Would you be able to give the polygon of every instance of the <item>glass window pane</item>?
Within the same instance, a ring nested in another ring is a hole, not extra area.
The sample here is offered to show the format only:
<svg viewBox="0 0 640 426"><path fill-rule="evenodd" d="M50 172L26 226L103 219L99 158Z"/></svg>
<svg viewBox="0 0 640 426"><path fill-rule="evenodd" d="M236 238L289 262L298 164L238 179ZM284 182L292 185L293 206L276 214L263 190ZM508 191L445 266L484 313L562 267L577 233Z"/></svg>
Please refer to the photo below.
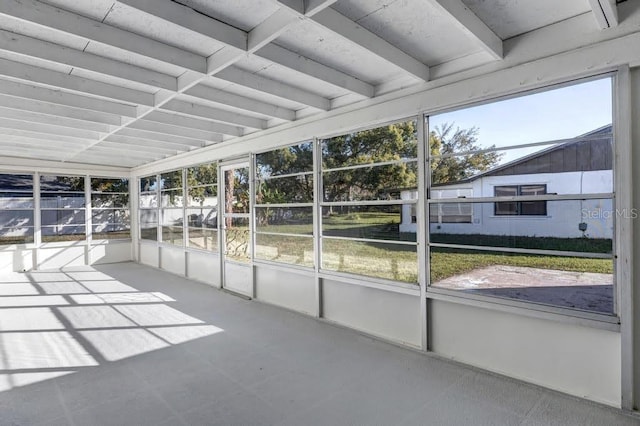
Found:
<svg viewBox="0 0 640 426"><path fill-rule="evenodd" d="M161 198L162 202L161 207L182 207L183 203L183 193L182 189L176 189L174 190L163 190L161 194Z"/></svg>
<svg viewBox="0 0 640 426"><path fill-rule="evenodd" d="M514 247L518 248L603 253L612 253L614 222L613 199L595 199L591 200L559 200L546 202L548 216L493 216L493 203L465 203L473 208L473 221L465 223L430 223L430 241L437 243L460 244L475 246ZM442 203L432 203L431 209L457 204Z"/></svg>
<svg viewBox="0 0 640 426"><path fill-rule="evenodd" d="M270 208L268 207L255 207L256 223L256 232L283 233L302 234L313 235L313 207Z"/></svg>
<svg viewBox="0 0 640 426"><path fill-rule="evenodd" d="M207 208L190 208L186 210L187 218L187 223L189 227L200 228L217 228L217 208L213 207Z"/></svg>
<svg viewBox="0 0 640 426"><path fill-rule="evenodd" d="M227 218L225 233L225 254L226 258L232 260L240 262L249 262L251 258L251 250L249 224L249 218Z"/></svg>
<svg viewBox="0 0 640 426"><path fill-rule="evenodd" d="M34 226L34 215L33 211L26 210L22 210L14 211L9 210L5 211L0 211L0 229L11 230L9 229L30 227Z"/></svg>
<svg viewBox="0 0 640 426"><path fill-rule="evenodd" d="M310 267L314 267L314 242L313 238L282 235L274 235L256 234L255 258L258 259Z"/></svg>
<svg viewBox="0 0 640 426"><path fill-rule="evenodd" d="M209 163L187 168L187 182L188 186L209 185L215 185L217 182L217 163Z"/></svg>
<svg viewBox="0 0 640 426"><path fill-rule="evenodd" d="M0 192L22 192L33 193L33 176L31 175L0 174Z"/></svg>
<svg viewBox="0 0 640 426"><path fill-rule="evenodd" d="M41 221L43 226L50 226L59 225L63 226L70 225L83 225L85 222L85 210L77 210L68 209L64 210L41 210Z"/></svg>
<svg viewBox="0 0 640 426"><path fill-rule="evenodd" d="M390 243L373 243L322 238L322 269L356 274L410 283L417 283L418 273L417 246L411 245L401 245Z"/></svg>
<svg viewBox="0 0 640 426"><path fill-rule="evenodd" d="M140 222L143 223L157 223L158 221L158 211L155 209L141 209L140 212Z"/></svg>
<svg viewBox="0 0 640 426"><path fill-rule="evenodd" d="M158 205L157 200L158 202L158 197L157 193L141 193L139 199L139 207L142 208L150 208L157 207Z"/></svg>
<svg viewBox="0 0 640 426"><path fill-rule="evenodd" d="M85 226L75 225L71 225L67 226L44 226L41 228L42 236L42 241L45 242L72 241L83 240L86 238L85 230Z"/></svg>
<svg viewBox="0 0 640 426"><path fill-rule="evenodd" d="M218 252L218 231L216 228L198 227L189 227L188 231L189 233L189 239L188 243L190 248L192 248L214 252Z"/></svg>
<svg viewBox="0 0 640 426"><path fill-rule="evenodd" d="M225 211L228 213L249 213L249 167L244 167L240 168L224 171L226 184L225 193Z"/></svg>
<svg viewBox="0 0 640 426"><path fill-rule="evenodd" d="M451 188L457 186L475 186L475 195L481 194L480 189L482 183L502 187L506 192L508 187L536 185L539 190L541 184L547 184L547 192L560 194L595 193L607 193L613 191L612 176L612 136L610 132L606 138L593 140L588 136L580 136L566 143L488 152L471 155L458 155L431 159L431 181L434 188ZM581 187L579 176L585 175ZM484 196L491 193L490 188L485 186L487 191ZM502 196L513 195L507 192Z"/></svg>
<svg viewBox="0 0 640 426"><path fill-rule="evenodd" d="M130 229L128 225L120 224L102 224L100 225L94 225L92 228L92 239L131 239Z"/></svg>
<svg viewBox="0 0 640 426"><path fill-rule="evenodd" d="M151 240L156 241L157 239L157 224L151 223L141 223L140 226L140 238L146 240Z"/></svg>
<svg viewBox="0 0 640 426"><path fill-rule="evenodd" d="M46 209L62 209L85 208L85 198L83 193L61 193L55 194L41 194L41 208Z"/></svg>
<svg viewBox="0 0 640 426"><path fill-rule="evenodd" d="M613 314L613 261L609 259L598 259L479 251L432 247L430 261L431 286L468 293L505 298L609 314Z"/></svg>
<svg viewBox="0 0 640 426"><path fill-rule="evenodd" d="M64 176L42 175L41 178L40 188L41 192L79 192L84 193L84 177L72 176Z"/></svg>
<svg viewBox="0 0 640 426"><path fill-rule="evenodd" d="M313 142L304 143L283 148L256 155L256 170L258 178L264 178L272 176L292 174L309 171L313 170Z"/></svg>
<svg viewBox="0 0 640 426"><path fill-rule="evenodd" d="M92 194L92 208L107 208L128 207L129 201L129 193L123 194Z"/></svg>
<svg viewBox="0 0 640 426"><path fill-rule="evenodd" d="M162 242L171 244L179 246L183 246L183 230L182 226L162 225Z"/></svg>
<svg viewBox="0 0 640 426"><path fill-rule="evenodd" d="M217 185L210 186L204 186L189 188L188 191L188 206L192 207L201 206L217 206L218 201L217 194L218 196Z"/></svg>
<svg viewBox="0 0 640 426"><path fill-rule="evenodd" d="M171 189L182 189L182 170L177 170L171 172L160 174L160 187L162 190Z"/></svg>
<svg viewBox="0 0 640 426"><path fill-rule="evenodd" d="M402 219L402 205L387 205L385 206L343 206L323 207L322 222L322 235L331 236L385 240L397 240L416 241L416 234L409 232L401 232L400 227Z"/></svg>
<svg viewBox="0 0 640 426"><path fill-rule="evenodd" d="M268 180L258 180L256 184L256 204L263 204L305 203L313 202L313 174L307 174L288 177L267 179Z"/></svg>
<svg viewBox="0 0 640 426"><path fill-rule="evenodd" d="M34 242L34 229L31 227L13 227L9 228L0 228L0 245L21 244L26 244Z"/></svg>
<svg viewBox="0 0 640 426"><path fill-rule="evenodd" d="M34 209L33 193L26 193L14 192L4 193L0 192L0 209Z"/></svg>
<svg viewBox="0 0 640 426"><path fill-rule="evenodd" d="M157 179L156 175L150 175L152 176L142 177L140 179L140 191L141 193L146 192L152 192L157 190Z"/></svg>
<svg viewBox="0 0 640 426"><path fill-rule="evenodd" d="M383 162L417 157L417 143L416 124L415 120L411 120L371 129L356 132L328 139L322 141L322 166L324 170L329 169L362 164Z"/></svg>
<svg viewBox="0 0 640 426"><path fill-rule="evenodd" d="M102 192L129 193L129 183L128 179L124 178L97 178L91 177L91 188L92 192Z"/></svg>
<svg viewBox="0 0 640 426"><path fill-rule="evenodd" d="M324 201L330 202L345 201L376 200L397 200L401 198L402 191L417 188L417 162L403 163L365 168L342 170L323 173L323 183Z"/></svg>
<svg viewBox="0 0 640 426"><path fill-rule="evenodd" d="M130 222L129 210L114 210L110 209L106 210L100 210L94 209L92 212L92 221L93 225L108 224L119 224L128 225Z"/></svg>
<svg viewBox="0 0 640 426"><path fill-rule="evenodd" d="M611 128L604 128L612 123L612 82L610 76L601 79L503 100L435 115L429 117L431 153L458 153L478 149L486 149L492 147L515 146L523 144L571 138L590 133L597 129L603 129L597 134L611 133ZM599 156L598 161L604 160L605 156Z"/></svg>

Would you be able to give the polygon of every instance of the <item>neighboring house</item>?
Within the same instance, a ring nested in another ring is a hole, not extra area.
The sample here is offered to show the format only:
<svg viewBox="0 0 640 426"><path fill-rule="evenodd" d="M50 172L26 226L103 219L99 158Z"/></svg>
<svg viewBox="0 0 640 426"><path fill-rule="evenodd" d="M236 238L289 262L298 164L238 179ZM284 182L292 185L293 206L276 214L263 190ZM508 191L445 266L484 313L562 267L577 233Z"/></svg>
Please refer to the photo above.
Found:
<svg viewBox="0 0 640 426"><path fill-rule="evenodd" d="M509 162L467 179L442 185L433 185L431 189L431 199L556 194L588 194L613 192L612 155L612 126L608 125L565 143L556 145ZM431 204L430 215L430 229L432 233L572 237L612 238L614 218L611 199L594 200L458 203ZM415 205L403 205L400 232L416 232ZM401 191L402 199L417 198L417 189Z"/></svg>

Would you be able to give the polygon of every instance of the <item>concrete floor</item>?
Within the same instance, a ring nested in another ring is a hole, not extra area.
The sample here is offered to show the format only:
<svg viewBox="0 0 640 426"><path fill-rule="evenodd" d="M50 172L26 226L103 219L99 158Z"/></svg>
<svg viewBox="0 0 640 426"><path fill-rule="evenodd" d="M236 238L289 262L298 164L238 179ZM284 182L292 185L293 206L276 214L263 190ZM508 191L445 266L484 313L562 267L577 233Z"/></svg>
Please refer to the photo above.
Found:
<svg viewBox="0 0 640 426"><path fill-rule="evenodd" d="M465 367L379 341L284 310L241 299L202 285L153 269L134 264L120 264L66 271L7 276L0 278L0 425L272 425L640 425L640 418L626 415L622 412Z"/></svg>

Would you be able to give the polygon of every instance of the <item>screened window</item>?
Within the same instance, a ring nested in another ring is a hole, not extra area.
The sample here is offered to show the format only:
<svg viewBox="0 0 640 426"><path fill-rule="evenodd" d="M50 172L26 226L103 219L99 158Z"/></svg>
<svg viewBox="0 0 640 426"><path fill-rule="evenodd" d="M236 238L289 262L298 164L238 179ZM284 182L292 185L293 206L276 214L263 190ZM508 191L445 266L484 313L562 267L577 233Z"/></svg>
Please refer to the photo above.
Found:
<svg viewBox="0 0 640 426"><path fill-rule="evenodd" d="M191 167L186 169L187 195L186 217L188 236L188 247L215 252L219 252L218 241L218 168L216 162Z"/></svg>
<svg viewBox="0 0 640 426"><path fill-rule="evenodd" d="M428 117L431 194L441 194L428 200L431 216L429 227L430 288L463 294L502 298L611 315L615 314L614 267L614 226L613 161L612 78L603 78ZM441 212L450 217L460 214L471 215L472 221L460 222L433 221L434 215ZM463 204L457 191L464 186L472 191ZM509 200L495 200L505 196Z"/></svg>
<svg viewBox="0 0 640 426"><path fill-rule="evenodd" d="M129 180L125 178L101 178L91 177L91 201L92 239L126 239L130 238L129 185Z"/></svg>
<svg viewBox="0 0 640 426"><path fill-rule="evenodd" d="M321 140L321 189L321 269L417 284L418 274L416 231L410 217L403 219L403 215L413 215L412 210L403 206L416 206L417 198L404 196L408 191L417 195L418 172L416 122L411 120Z"/></svg>
<svg viewBox="0 0 640 426"><path fill-rule="evenodd" d="M496 202L494 210L495 215L510 215L533 216L546 216L547 212L546 201L518 201L516 202ZM494 187L494 192L496 197L506 197L525 196L546 195L546 185L541 185L522 185L498 186Z"/></svg>
<svg viewBox="0 0 640 426"><path fill-rule="evenodd" d="M151 175L139 179L140 186L139 199L139 231L140 239L157 241L158 237L158 189L159 191L157 175Z"/></svg>
<svg viewBox="0 0 640 426"><path fill-rule="evenodd" d="M0 174L0 244L13 244L34 243L34 210L33 175L22 175Z"/></svg>
<svg viewBox="0 0 640 426"><path fill-rule="evenodd" d="M183 246L184 227L184 216L183 207L184 203L183 174L183 170L177 170L171 172L160 174L160 190L161 200L160 211L161 241L179 246Z"/></svg>
<svg viewBox="0 0 640 426"><path fill-rule="evenodd" d="M85 187L85 178L76 176L65 176L41 175L40 182L41 224L42 242L67 241L84 240L86 236L85 216L86 212Z"/></svg>
<svg viewBox="0 0 640 426"><path fill-rule="evenodd" d="M310 267L314 267L313 216L314 187L313 170L313 142L307 142L255 155L256 180L255 191L255 258L258 259Z"/></svg>

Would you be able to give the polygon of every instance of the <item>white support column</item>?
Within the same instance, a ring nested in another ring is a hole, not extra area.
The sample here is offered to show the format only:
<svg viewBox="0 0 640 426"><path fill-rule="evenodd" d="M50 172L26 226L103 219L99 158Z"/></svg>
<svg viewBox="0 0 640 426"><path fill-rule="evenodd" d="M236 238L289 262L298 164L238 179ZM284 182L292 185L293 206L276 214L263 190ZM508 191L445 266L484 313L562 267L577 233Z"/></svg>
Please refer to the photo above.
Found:
<svg viewBox="0 0 640 426"><path fill-rule="evenodd" d="M417 232L418 276L418 280L420 287L420 316L422 333L421 346L422 350L427 351L429 338L428 333L428 324L427 301L426 294L429 278L428 267L429 269L428 247L429 217L427 204L429 164L427 156L429 140L424 115L420 114L417 118L418 167L418 197L416 209L417 211Z"/></svg>
<svg viewBox="0 0 640 426"><path fill-rule="evenodd" d="M86 235L85 258L85 265L92 265L92 257L91 253L92 243L92 210L91 187L91 179L89 175L84 175L85 183L84 187L85 195L85 231Z"/></svg>
<svg viewBox="0 0 640 426"><path fill-rule="evenodd" d="M139 179L130 173L128 177L129 206L130 216L131 253L132 259L135 262L140 263L139 249L140 241L140 236L139 229L140 225L139 208Z"/></svg>
<svg viewBox="0 0 640 426"><path fill-rule="evenodd" d="M41 223L41 209L40 186L40 173L35 171L34 175L33 185L34 207L34 239L33 262L33 269L36 270L38 269L39 256L39 250L42 242Z"/></svg>
<svg viewBox="0 0 640 426"><path fill-rule="evenodd" d="M631 132L632 117L631 112L632 107L630 73L628 65L619 68L615 81L616 85L614 110L615 159L614 163L616 204L616 236L615 240L617 261L615 270L616 276L618 312L621 324L621 347L622 407L631 410L633 406L633 373L634 369L633 334L633 296L633 243L631 236L633 229L632 215L633 197L633 170Z"/></svg>
<svg viewBox="0 0 640 426"><path fill-rule="evenodd" d="M316 317L321 318L323 316L322 280L320 277L320 271L322 259L321 246L321 234L322 230L321 226L322 208L320 205L323 197L322 182L322 170L321 141L314 137L313 143L314 199L313 221L314 227L314 256L315 288L316 304L317 308Z"/></svg>

